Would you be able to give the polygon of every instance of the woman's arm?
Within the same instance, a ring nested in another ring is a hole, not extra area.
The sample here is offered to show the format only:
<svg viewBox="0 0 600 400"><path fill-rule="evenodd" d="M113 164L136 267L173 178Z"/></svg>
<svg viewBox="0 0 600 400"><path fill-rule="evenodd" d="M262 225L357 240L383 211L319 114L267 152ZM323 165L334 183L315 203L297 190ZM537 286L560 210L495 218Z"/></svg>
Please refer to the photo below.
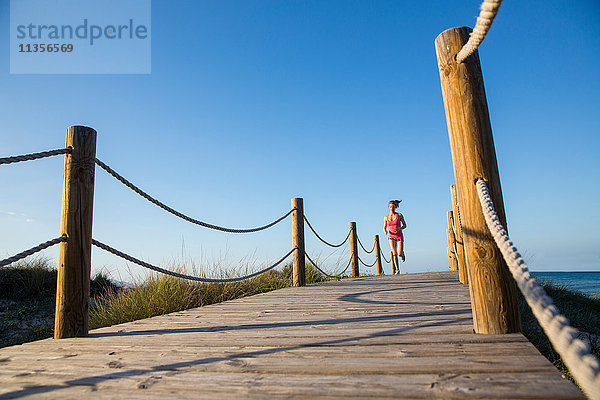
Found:
<svg viewBox="0 0 600 400"><path fill-rule="evenodd" d="M384 229L384 234L387 235L387 230L388 224L387 217L388 216L384 217L384 224L383 231Z"/></svg>
<svg viewBox="0 0 600 400"><path fill-rule="evenodd" d="M400 230L406 229L407 225L404 218L402 214L399 214L399 216L401 224Z"/></svg>

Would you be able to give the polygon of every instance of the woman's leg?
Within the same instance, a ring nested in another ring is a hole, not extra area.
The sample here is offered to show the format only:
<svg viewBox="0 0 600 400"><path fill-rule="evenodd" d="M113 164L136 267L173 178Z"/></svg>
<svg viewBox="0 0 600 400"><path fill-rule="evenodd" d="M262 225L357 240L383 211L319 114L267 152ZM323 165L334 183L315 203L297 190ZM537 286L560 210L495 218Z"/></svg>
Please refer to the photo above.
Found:
<svg viewBox="0 0 600 400"><path fill-rule="evenodd" d="M404 240L399 240L397 243L397 255L398 253L403 263L405 261L404 248Z"/></svg>
<svg viewBox="0 0 600 400"><path fill-rule="evenodd" d="M401 243L402 243L399 239L395 244L396 249L395 254L395 259L397 268L397 272L399 275L400 271L398 260L398 256L401 255L402 246Z"/></svg>
<svg viewBox="0 0 600 400"><path fill-rule="evenodd" d="M396 271L399 270L398 265L398 256L396 244L396 241L392 239L389 239L389 241L391 249L391 255L392 261L391 259L392 269L392 274L396 274Z"/></svg>

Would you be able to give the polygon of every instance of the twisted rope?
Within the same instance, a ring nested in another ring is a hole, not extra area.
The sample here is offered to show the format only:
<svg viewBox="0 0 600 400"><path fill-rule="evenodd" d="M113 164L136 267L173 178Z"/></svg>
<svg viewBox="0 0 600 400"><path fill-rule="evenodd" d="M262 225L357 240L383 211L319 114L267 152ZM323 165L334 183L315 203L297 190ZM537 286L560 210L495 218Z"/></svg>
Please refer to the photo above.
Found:
<svg viewBox="0 0 600 400"><path fill-rule="evenodd" d="M342 272L341 272L336 276L340 276L345 273L350 266L352 261L352 258L354 253L353 252L350 256L350 257L349 261L347 265Z"/></svg>
<svg viewBox="0 0 600 400"><path fill-rule="evenodd" d="M284 215L276 220L266 225L255 228L243 229L227 228L211 224L197 220L175 210L149 195L134 185L98 159L96 159L95 163L119 181L132 190L150 202L170 213L182 219L194 224L202 226L207 228L230 233L248 233L257 232L271 227L280 222L290 215L297 208L293 208Z"/></svg>
<svg viewBox="0 0 600 400"><path fill-rule="evenodd" d="M552 300L531 275L524 261L502 225L497 215L485 181L479 179L476 184L480 201L487 225L505 259L512 274L518 286L553 346L587 396L591 399L600 399L600 362L592 355L588 344L578 339L578 330L570 326L567 318L560 314L559 310L553 304Z"/></svg>
<svg viewBox="0 0 600 400"><path fill-rule="evenodd" d="M373 263L369 265L366 264L360 257L359 255L358 258L359 262L365 266L365 267L370 268L374 266L377 260L375 259Z"/></svg>
<svg viewBox="0 0 600 400"><path fill-rule="evenodd" d="M337 277L340 275L335 276L327 273L317 266L317 265L309 256L305 251L305 255L306 257L316 269L324 275L328 277L333 278Z"/></svg>
<svg viewBox="0 0 600 400"><path fill-rule="evenodd" d="M370 251L366 250L366 249L363 245L360 240L360 236L359 238L357 234L358 244L359 242L359 244L365 252L369 254L373 252L375 248L375 244L374 242L373 247Z"/></svg>
<svg viewBox="0 0 600 400"><path fill-rule="evenodd" d="M0 267L8 265L19 260L27 257L38 252L54 245L58 243L67 241L67 236L63 234L63 236L47 241L41 244L30 249L24 251L6 259L0 261Z"/></svg>
<svg viewBox="0 0 600 400"><path fill-rule="evenodd" d="M384 253L382 253L384 252L380 253L380 255L384 260L385 261L387 262L385 263L390 263L391 261L392 260L387 260L385 257Z"/></svg>
<svg viewBox="0 0 600 400"><path fill-rule="evenodd" d="M317 266L317 265L309 256L305 251L305 255L315 268L324 275L328 277L334 278L338 278L343 274L344 274L350 265L351 265L352 256L351 254L350 260L346 267L345 267L343 271L335 275L331 275L327 273Z"/></svg>
<svg viewBox="0 0 600 400"><path fill-rule="evenodd" d="M457 63L461 63L478 48L491 28L492 23L497 14L502 1L503 0L484 0L480 7L481 11L477 19L476 24L472 31L469 39L456 56Z"/></svg>
<svg viewBox="0 0 600 400"><path fill-rule="evenodd" d="M335 245L328 242L321 238L318 234L314 229L304 214L304 220L307 224L310 229L319 240L325 244L331 247L340 247L344 244L345 244L348 239L349 238L352 231L350 229L345 239L339 244Z"/></svg>
<svg viewBox="0 0 600 400"><path fill-rule="evenodd" d="M72 152L72 148L65 148L63 149L59 149L41 152L15 156L0 158L0 165L4 164L8 164L39 159L58 155L70 153Z"/></svg>
<svg viewBox="0 0 600 400"><path fill-rule="evenodd" d="M219 283L234 282L248 279L268 271L274 268L280 264L291 254L298 248L296 246L278 261L274 264L257 272L240 277L230 278L223 278L219 279L198 277L188 275L164 269L145 262L128 255L96 240L92 238L92 244L104 250L122 258L146 268L165 274L185 279L202 282L213 283Z"/></svg>

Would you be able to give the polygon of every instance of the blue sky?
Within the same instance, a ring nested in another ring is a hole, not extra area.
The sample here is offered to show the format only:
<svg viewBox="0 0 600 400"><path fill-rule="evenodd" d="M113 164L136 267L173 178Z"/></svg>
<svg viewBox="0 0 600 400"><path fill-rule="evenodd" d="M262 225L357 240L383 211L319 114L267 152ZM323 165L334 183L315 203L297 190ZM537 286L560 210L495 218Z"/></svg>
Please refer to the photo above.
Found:
<svg viewBox="0 0 600 400"><path fill-rule="evenodd" d="M249 227L265 224L288 211L291 197L304 197L306 215L324 238L335 243L345 237L349 221L356 221L362 242L371 245L373 234L381 234L388 199L403 199L400 209L407 221L405 272L446 270L446 211L450 208L449 187L454 180L434 45L436 36L447 28L474 25L481 1L185 1L152 0L152 56L151 75L11 75L9 67L9 1L0 0L0 55L0 157L63 147L66 127L85 124L98 130L97 157L160 200L196 218L224 226ZM510 233L532 270L600 270L599 165L600 101L600 3L593 0L571 2L547 1L542 8L534 1L504 2L480 53ZM193 226L157 209L97 168L93 237L152 263L164 266L183 260L200 268L257 268L280 257L292 247L289 219L266 232L249 235L224 234ZM63 159L55 158L0 167L0 257L8 256L59 235ZM126 280L145 271L94 248L92 264ZM330 269L345 262L346 252L331 252L307 232L307 251ZM43 253L56 261L57 247Z"/></svg>

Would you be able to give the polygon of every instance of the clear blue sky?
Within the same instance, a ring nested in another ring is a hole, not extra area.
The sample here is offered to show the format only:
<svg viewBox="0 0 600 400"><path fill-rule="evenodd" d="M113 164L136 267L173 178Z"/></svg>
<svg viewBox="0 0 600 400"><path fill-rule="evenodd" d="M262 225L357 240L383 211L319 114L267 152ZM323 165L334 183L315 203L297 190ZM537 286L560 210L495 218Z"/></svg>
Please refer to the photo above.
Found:
<svg viewBox="0 0 600 400"><path fill-rule="evenodd" d="M152 73L147 75L10 75L9 70L9 1L0 0L0 89L0 156L61 148L68 125L89 125L98 131L97 157L153 195L177 209L207 222L236 227L261 226L288 211L291 197L304 197L306 214L325 239L335 242L345 238L349 221L356 221L362 242L371 245L373 234L381 234L388 199L403 199L400 209L408 224L404 270L411 272L446 270L446 211L450 208L449 187L454 180L434 45L435 37L447 28L474 25L481 1L240 1L152 0ZM600 270L599 156L600 138L600 2L593 0L535 2L505 1L480 52L510 233L532 270ZM211 231L185 223L148 203L97 168L93 237L162 267L183 259L205 269L220 263L225 269L247 264L252 269L279 258L291 248L290 220L264 233L240 236ZM55 158L0 167L0 257L11 255L59 235L63 159ZM125 280L144 273L141 269L94 248L94 271L104 268ZM331 269L348 254L332 253L307 232L307 251ZM57 247L44 253L56 261Z"/></svg>

